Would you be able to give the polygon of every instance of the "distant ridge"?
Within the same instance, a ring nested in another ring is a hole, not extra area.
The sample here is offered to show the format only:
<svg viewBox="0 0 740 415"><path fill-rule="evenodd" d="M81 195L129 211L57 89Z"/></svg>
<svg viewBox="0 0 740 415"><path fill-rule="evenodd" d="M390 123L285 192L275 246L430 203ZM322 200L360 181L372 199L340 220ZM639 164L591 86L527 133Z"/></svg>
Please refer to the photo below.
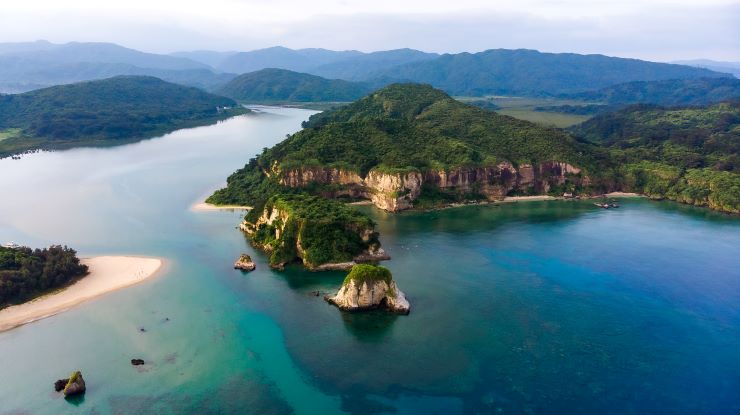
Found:
<svg viewBox="0 0 740 415"><path fill-rule="evenodd" d="M133 76L120 76L113 78L51 87L16 95L0 95L0 133L4 133L6 137L0 141L0 157L6 156L32 149L49 149L68 148L83 145L109 145L134 141L182 128L207 124L247 111L228 98L214 95L195 88L169 83L153 77Z"/></svg>
<svg viewBox="0 0 740 415"><path fill-rule="evenodd" d="M244 102L323 102L354 101L370 91L369 87L365 84L339 80L332 80L313 75L281 69L270 68L240 75L218 90L219 94Z"/></svg>

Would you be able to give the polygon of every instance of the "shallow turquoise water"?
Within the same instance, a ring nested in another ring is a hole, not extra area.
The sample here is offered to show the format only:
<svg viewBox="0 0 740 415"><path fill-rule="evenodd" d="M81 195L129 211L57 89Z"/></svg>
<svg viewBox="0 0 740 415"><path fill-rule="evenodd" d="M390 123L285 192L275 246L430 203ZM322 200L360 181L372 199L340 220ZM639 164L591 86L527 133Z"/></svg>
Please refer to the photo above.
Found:
<svg viewBox="0 0 740 415"><path fill-rule="evenodd" d="M264 255L253 251L235 227L241 215L236 212L193 212L188 209L252 156L296 129L311 111L270 108L266 114L238 118L122 147L35 154L18 161L0 160L0 241L12 240L35 246L66 242L84 255L113 254L151 255L167 258L166 272L153 280L88 303L68 312L0 334L0 413L99 413L103 414L180 413L220 414L263 413L508 413L721 414L740 411L740 219L675 204L630 199L618 210L601 210L586 202L537 202L391 215L363 206L378 222L382 242L394 259L386 263L413 304L410 316L341 313L310 292L336 290L343 273L308 273L294 266L282 273L269 271ZM79 367L90 386L83 402L66 402L53 392L52 381ZM230 266L241 251L256 257L258 271L242 275ZM128 360L139 356L152 363L137 371Z"/></svg>

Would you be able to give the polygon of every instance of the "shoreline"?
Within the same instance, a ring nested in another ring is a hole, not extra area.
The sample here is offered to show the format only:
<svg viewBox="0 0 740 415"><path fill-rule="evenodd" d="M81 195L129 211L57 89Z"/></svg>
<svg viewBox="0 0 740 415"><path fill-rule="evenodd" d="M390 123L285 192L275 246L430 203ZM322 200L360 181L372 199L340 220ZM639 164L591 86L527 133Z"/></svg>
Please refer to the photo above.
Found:
<svg viewBox="0 0 740 415"><path fill-rule="evenodd" d="M200 202L194 204L190 206L190 210L194 212L210 211L227 210L235 211L242 210L247 211L253 208L249 206L231 205L215 205L208 203L204 202Z"/></svg>
<svg viewBox="0 0 740 415"><path fill-rule="evenodd" d="M21 304L8 307L0 310L0 332L8 330L61 313L83 303L110 293L145 281L158 274L162 269L165 262L159 258L124 256L98 256L100 257L84 258L80 261L89 267L89 274L83 277L75 283L55 292L50 293Z"/></svg>

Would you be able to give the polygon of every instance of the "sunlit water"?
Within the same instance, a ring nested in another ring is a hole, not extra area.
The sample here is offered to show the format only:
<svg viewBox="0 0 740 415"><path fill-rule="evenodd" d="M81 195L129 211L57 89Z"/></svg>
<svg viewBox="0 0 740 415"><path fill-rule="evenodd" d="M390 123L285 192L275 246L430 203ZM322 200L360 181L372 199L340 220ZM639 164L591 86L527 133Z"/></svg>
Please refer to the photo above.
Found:
<svg viewBox="0 0 740 415"><path fill-rule="evenodd" d="M0 162L0 240L37 246L64 242L83 255L124 254L165 257L166 271L152 280L90 302L65 313L0 334L0 414L94 413L99 414L257 414L412 413L723 414L740 412L740 220L697 208L639 200L625 201L619 210L601 210L586 202L543 202L461 208L425 213L388 214L363 206L377 221L384 246L394 258L386 264L413 304L410 316L342 313L311 292L337 290L343 273L308 273L295 266L281 273L268 270L265 255L254 251L235 227L241 216L237 211L194 212L189 209L251 157L295 131L311 112L294 109L266 109L266 113L235 118L217 125L182 131L123 147L43 153ZM89 388L83 400L67 402L53 391L53 381L80 368ZM244 251L255 257L259 269L246 275L232 269L233 261ZM151 363L137 369L129 364L134 356Z"/></svg>

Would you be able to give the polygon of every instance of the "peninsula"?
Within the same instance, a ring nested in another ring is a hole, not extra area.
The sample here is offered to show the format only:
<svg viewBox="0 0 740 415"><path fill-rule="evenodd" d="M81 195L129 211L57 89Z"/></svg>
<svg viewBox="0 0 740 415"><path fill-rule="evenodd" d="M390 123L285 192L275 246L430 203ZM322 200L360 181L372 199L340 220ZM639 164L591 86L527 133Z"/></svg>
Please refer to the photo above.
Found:
<svg viewBox="0 0 740 415"><path fill-rule="evenodd" d="M108 146L127 143L167 133L178 129L209 124L250 111L229 98L211 94L196 88L169 83L153 77L141 76L119 76L113 78L51 87L15 95L0 95L0 157L5 157L31 150L41 149L45 150L62 149L84 146Z"/></svg>

